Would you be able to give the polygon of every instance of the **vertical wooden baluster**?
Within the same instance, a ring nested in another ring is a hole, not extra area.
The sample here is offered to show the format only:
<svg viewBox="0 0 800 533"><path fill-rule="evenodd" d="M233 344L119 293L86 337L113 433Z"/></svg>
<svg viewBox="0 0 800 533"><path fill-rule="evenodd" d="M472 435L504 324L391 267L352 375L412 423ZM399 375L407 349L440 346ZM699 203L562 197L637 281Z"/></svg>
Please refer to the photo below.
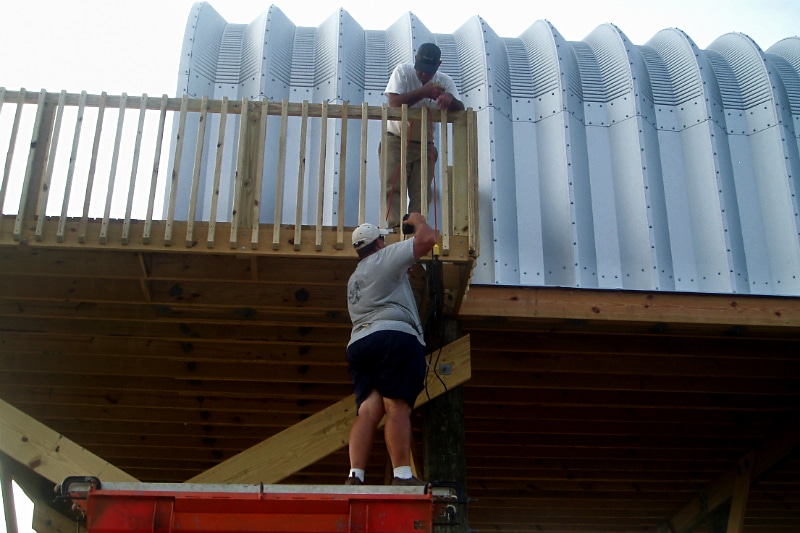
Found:
<svg viewBox="0 0 800 533"><path fill-rule="evenodd" d="M115 139L107 188L107 192L104 213L99 236L99 242L104 245L107 241L107 237L111 206L112 202L115 183L116 173L118 163L125 115L127 103L127 93L122 93L119 103L119 112Z"/></svg>
<svg viewBox="0 0 800 533"><path fill-rule="evenodd" d="M86 91L82 91L79 100L71 152L65 186L64 196L62 202L62 207L58 226L56 234L56 239L59 243L64 241L66 222L76 162L86 103L87 99L87 95Z"/></svg>
<svg viewBox="0 0 800 533"><path fill-rule="evenodd" d="M228 106L229 101L227 96L224 96L222 100L221 105L218 134L213 185L210 209L207 242L207 247L213 248L215 239L215 231L216 227L221 171L224 146L225 131L227 122Z"/></svg>
<svg viewBox="0 0 800 533"><path fill-rule="evenodd" d="M208 106L208 96L204 95L201 100L197 138L191 186L189 206L185 242L187 247L194 246L193 233L195 223L197 206L197 200L199 193L201 168L203 164L202 160L204 147Z"/></svg>
<svg viewBox="0 0 800 533"><path fill-rule="evenodd" d="M26 96L26 91L24 88L19 91L16 109L11 131L2 183L0 186L0 223L2 220L3 210L7 188L9 180L18 131L25 100Z"/></svg>
<svg viewBox="0 0 800 533"><path fill-rule="evenodd" d="M450 175L449 168L449 141L447 117L447 110L441 110L440 133L440 151L439 155L440 169L440 179L439 181L441 189L440 193L441 219L442 255L448 255L450 248L450 214L449 193L450 189L449 184Z"/></svg>
<svg viewBox="0 0 800 533"><path fill-rule="evenodd" d="M467 139L468 155L468 195L467 202L469 217L468 225L469 249L475 252L476 258L479 254L479 230L478 226L479 210L478 171L477 165L478 163L478 144L477 121L475 112L469 108L467 115Z"/></svg>
<svg viewBox="0 0 800 533"><path fill-rule="evenodd" d="M343 101L342 107L341 139L339 153L339 172L338 195L338 203L337 212L338 216L337 233L337 249L342 249L344 241L344 220L346 173L346 153L348 130L348 120L349 110L348 101Z"/></svg>
<svg viewBox="0 0 800 533"><path fill-rule="evenodd" d="M177 195L180 173L181 160L184 143L185 127L189 98L188 94L184 94L181 101L178 132L176 138L176 145L174 159L174 163L171 178L170 193L168 203L167 218L165 226L164 244L168 246L172 245L172 235L173 229Z"/></svg>
<svg viewBox="0 0 800 533"><path fill-rule="evenodd" d="M429 200L427 192L427 178L430 166L429 156L430 157L428 140L429 134L429 109L423 106L420 110L421 116L419 123L420 133L420 172L418 185L420 193L420 212L424 217L428 218L428 210ZM429 220L431 226L435 226L434 222Z"/></svg>
<svg viewBox="0 0 800 533"><path fill-rule="evenodd" d="M276 179L275 205L273 235L273 249L277 251L280 247L280 228L282 216L283 193L285 174L286 141L286 137L288 122L288 100L284 99L282 103L281 127L280 131L278 165Z"/></svg>
<svg viewBox="0 0 800 533"><path fill-rule="evenodd" d="M358 224L360 225L366 221L366 191L367 185L368 135L368 102L362 102L361 135L361 150L359 190L358 215Z"/></svg>
<svg viewBox="0 0 800 533"><path fill-rule="evenodd" d="M381 137L380 162L380 177L381 181L379 205L380 205L379 220L379 227L387 227L386 218L388 210L387 199L388 190L384 189L387 178L388 168L388 153L386 149L386 144L388 132L388 104L383 102L381 110ZM366 222L360 219L359 224Z"/></svg>
<svg viewBox="0 0 800 533"><path fill-rule="evenodd" d="M328 100L322 102L321 114L319 170L318 177L317 204L315 244L315 249L318 251L322 250L322 230L324 202L325 168L327 145L328 113Z"/></svg>
<svg viewBox="0 0 800 533"><path fill-rule="evenodd" d="M49 152L46 164L46 168L45 177L41 184L39 196L39 207L37 215L37 222L35 232L35 238L38 242L42 240L43 228L46 216L46 211L53 171L57 152L57 148L63 116L64 107L67 93L63 89L59 96Z"/></svg>
<svg viewBox="0 0 800 533"><path fill-rule="evenodd" d="M261 104L259 130L256 157L256 166L254 180L254 187L252 209L251 234L251 249L257 249L259 241L260 217L261 195L262 194L264 166L264 154L266 139L266 132L268 117L269 99L263 98Z"/></svg>
<svg viewBox="0 0 800 533"><path fill-rule="evenodd" d="M150 237L152 226L152 221L154 206L160 162L163 140L167 112L168 96L163 94L161 100L160 113L155 148L155 152L148 198L148 207L143 232L143 244L150 244Z"/></svg>
<svg viewBox="0 0 800 533"><path fill-rule="evenodd" d="M408 104L403 104L401 108L401 144L400 171L396 173L399 180L399 188L395 186L394 194L399 194L400 198L400 211L399 215L401 219L404 214L408 212L408 207L407 176L405 170L407 167L409 137L408 126ZM394 168L391 172L396 172Z"/></svg>
<svg viewBox="0 0 800 533"><path fill-rule="evenodd" d="M33 176L34 160L36 156L37 147L42 123L45 112L46 91L42 89L39 94L37 105L37 112L34 124L31 143L25 175L22 187L19 208L12 236L15 241L20 241L30 186Z"/></svg>
<svg viewBox="0 0 800 533"><path fill-rule="evenodd" d="M129 244L130 221L134 197L138 168L144 124L148 100L146 93L141 96L138 122L130 178L127 199L126 212L122 230L121 241L122 244Z"/></svg>
<svg viewBox="0 0 800 533"><path fill-rule="evenodd" d="M295 221L294 242L294 249L299 251L301 247L302 230L303 200L305 181L306 147L306 143L308 119L308 100L303 100L301 108L301 127L299 143L299 155L297 185L297 200Z"/></svg>
<svg viewBox="0 0 800 533"><path fill-rule="evenodd" d="M238 239L239 211L241 208L240 202L242 195L242 185L244 177L247 146L246 138L248 117L248 98L244 97L241 102L240 127L239 132L237 165L235 173L234 189L229 244L232 249L237 246Z"/></svg>
<svg viewBox="0 0 800 533"><path fill-rule="evenodd" d="M79 230L78 241L83 244L86 240L86 236L88 224L88 218L94 179L96 170L97 160L106 104L107 93L102 92L98 106L98 113L96 123L92 152L90 163L85 194L82 218Z"/></svg>

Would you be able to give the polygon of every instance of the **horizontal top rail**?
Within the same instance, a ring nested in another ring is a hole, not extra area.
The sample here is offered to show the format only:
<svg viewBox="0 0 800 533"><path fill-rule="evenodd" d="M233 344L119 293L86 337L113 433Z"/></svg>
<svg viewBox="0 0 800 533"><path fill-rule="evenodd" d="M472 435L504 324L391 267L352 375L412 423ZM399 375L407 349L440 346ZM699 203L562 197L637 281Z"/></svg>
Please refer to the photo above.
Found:
<svg viewBox="0 0 800 533"><path fill-rule="evenodd" d="M99 107L102 100L106 109L144 109L152 111L161 111L161 99L166 99L166 110L176 112L181 111L183 97L155 96L145 94L137 96L124 93L120 95L93 94L85 93L65 93L64 106L79 106L83 94L86 107ZM251 110L261 105L262 100L230 100L226 99L207 99L204 105L202 98L189 98L186 111L198 114L205 104L208 113L220 113L223 106L223 100L227 100L227 114L241 115L244 102ZM382 120L382 106L368 106L368 115L363 117L361 105L328 103L328 114L337 118ZM40 93L24 90L10 90L3 88L4 92L3 101L17 103L21 96L23 104L38 104ZM271 115L281 115L284 101L280 101L265 99L268 104L267 113ZM289 116L301 116L303 112L303 103L287 101ZM322 117L322 103L308 103L308 117ZM402 109L389 107L386 103L388 120L400 120L402 116ZM45 91L44 104L55 105L59 102L60 94ZM456 112L448 111L446 121L457 122L465 115L465 111ZM420 119L423 108L409 108L407 112L410 119ZM441 123L443 115L433 112L428 114L432 122Z"/></svg>

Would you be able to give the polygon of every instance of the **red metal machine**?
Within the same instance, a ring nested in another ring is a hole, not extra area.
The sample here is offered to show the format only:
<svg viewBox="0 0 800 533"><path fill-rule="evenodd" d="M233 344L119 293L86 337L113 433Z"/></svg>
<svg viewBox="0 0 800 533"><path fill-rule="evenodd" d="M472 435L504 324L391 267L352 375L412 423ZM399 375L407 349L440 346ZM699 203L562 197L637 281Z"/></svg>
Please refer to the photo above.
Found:
<svg viewBox="0 0 800 533"><path fill-rule="evenodd" d="M223 533L256 532L283 533L297 532L310 533L417 533L432 532L434 524L454 524L458 492L450 487L434 487L267 485L230 485L163 483L102 483L96 477L69 477L59 487L60 498L69 499L85 519L88 533L174 533L186 531Z"/></svg>

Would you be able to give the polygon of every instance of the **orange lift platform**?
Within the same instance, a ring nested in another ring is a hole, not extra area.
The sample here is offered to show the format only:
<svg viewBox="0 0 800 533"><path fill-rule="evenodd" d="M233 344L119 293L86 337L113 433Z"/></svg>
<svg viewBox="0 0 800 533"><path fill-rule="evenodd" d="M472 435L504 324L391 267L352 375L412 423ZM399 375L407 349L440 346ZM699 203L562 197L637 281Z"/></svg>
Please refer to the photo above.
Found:
<svg viewBox="0 0 800 533"><path fill-rule="evenodd" d="M457 486L431 484L425 487L298 485L262 485L167 483L102 483L97 477L68 477L57 489L60 499L70 500L85 522L87 533L167 533L190 532L237 533L252 532L287 533L417 533L432 532L434 525L457 525L456 504L461 498Z"/></svg>

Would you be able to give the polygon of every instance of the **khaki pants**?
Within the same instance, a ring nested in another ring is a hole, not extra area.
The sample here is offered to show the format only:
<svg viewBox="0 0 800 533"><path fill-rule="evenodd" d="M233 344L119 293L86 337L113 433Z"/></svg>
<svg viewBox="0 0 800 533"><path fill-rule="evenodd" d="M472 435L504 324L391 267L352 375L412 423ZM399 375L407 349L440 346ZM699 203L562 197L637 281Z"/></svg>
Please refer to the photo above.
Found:
<svg viewBox="0 0 800 533"><path fill-rule="evenodd" d="M402 216L400 212L401 167L401 140L399 136L388 135L386 140L387 154L387 161L386 174L382 179L382 194L384 195L389 212L388 219L388 227L399 227ZM408 142L405 174L409 199L408 212L422 212L420 179L422 150L420 142ZM438 157L438 152L434 144L429 144L426 155L428 159L427 178L427 203L430 204L433 199L431 187L434 171ZM379 154L382 149L379 145Z"/></svg>

